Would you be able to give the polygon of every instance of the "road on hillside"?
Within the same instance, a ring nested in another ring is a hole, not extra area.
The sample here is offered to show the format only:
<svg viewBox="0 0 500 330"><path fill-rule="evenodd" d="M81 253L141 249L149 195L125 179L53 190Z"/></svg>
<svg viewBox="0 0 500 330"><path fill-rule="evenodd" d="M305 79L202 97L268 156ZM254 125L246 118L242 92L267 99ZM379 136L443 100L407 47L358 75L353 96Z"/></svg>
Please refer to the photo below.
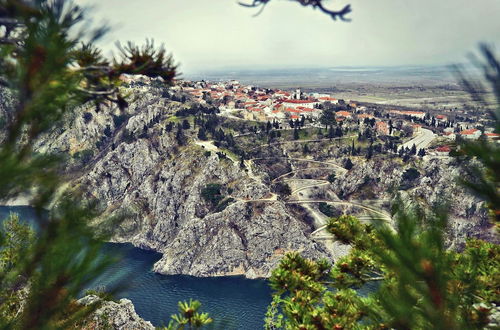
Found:
<svg viewBox="0 0 500 330"><path fill-rule="evenodd" d="M421 129L417 136L407 142L402 144L399 148L408 148L410 149L415 145L417 149L417 153L420 149L424 149L428 147L435 138L436 136L431 130L422 128Z"/></svg>

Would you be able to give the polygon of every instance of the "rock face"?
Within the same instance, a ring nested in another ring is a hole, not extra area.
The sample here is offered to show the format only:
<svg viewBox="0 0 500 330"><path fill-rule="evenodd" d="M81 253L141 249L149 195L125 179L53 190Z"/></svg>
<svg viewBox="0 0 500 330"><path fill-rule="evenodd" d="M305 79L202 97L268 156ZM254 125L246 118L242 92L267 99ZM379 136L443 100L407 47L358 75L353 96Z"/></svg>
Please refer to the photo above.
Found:
<svg viewBox="0 0 500 330"><path fill-rule="evenodd" d="M112 106L96 109L91 105L77 109L56 129L40 139L35 150L70 155L69 165L66 170L72 179L71 187L81 188L87 197L98 199L104 215L118 215L124 218L123 222L113 230L113 240L117 242L130 242L138 247L158 251L164 255L154 266L155 271L165 274L185 274L197 276L244 275L251 278L267 276L285 252L296 249L309 258L332 257L333 252L310 237L311 227L303 217L297 216L281 199L271 198L271 189L263 182L269 182L269 171L242 169L238 159L221 156L214 145L210 152L203 145L193 143L197 131L193 129L181 130L185 140L179 139L180 125L176 112L180 110L187 111L200 106L173 90L167 90L153 80L133 80L128 89L130 105L124 112ZM419 177L407 179L404 174L408 167L386 159L363 161L357 159L352 170L336 179L332 185L322 187L326 194L352 200L388 199L390 190L404 187L415 196L435 203L443 196L452 196L453 228L449 237L461 240L477 227L484 224L485 212L478 200L452 183L459 174L457 167L437 161L422 162L418 169ZM202 196L202 191L210 184L217 184L226 201L222 207L213 205ZM340 152L335 155L340 165L344 160ZM282 166L276 172L286 172L292 167ZM273 155L283 155L285 150L273 150ZM325 153L320 150L317 156Z"/></svg>
<svg viewBox="0 0 500 330"><path fill-rule="evenodd" d="M150 322L144 320L138 316L131 301L127 299L122 299L118 302L110 301L103 301L97 296L93 295L89 295L78 300L79 303L83 305L88 305L99 302L102 303L101 307L92 314L88 323L92 323L91 329L108 329L110 328L118 330L154 330L155 328Z"/></svg>
<svg viewBox="0 0 500 330"><path fill-rule="evenodd" d="M249 277L268 276L284 250L302 250L306 256L319 258L326 255L322 248L307 237L307 226L289 214L282 202L248 202L265 196L270 192L263 184L250 178L231 160L221 159L216 155L205 156L202 148L193 145L182 148L172 159L165 158L166 151L155 147L146 139L140 139L130 144L122 144L100 160L82 180L83 186L92 187L92 196L107 203L106 209L112 209L114 205L120 205L114 212L126 212L126 219L114 236L117 242L131 242L135 245L163 253L163 257L154 267L155 271L166 274L184 274L204 276L244 274ZM202 190L209 183L218 183L235 201L220 212L212 210L200 194Z"/></svg>
<svg viewBox="0 0 500 330"><path fill-rule="evenodd" d="M399 166L394 162L377 159L368 161L357 162L351 171L346 175L337 179L333 185L335 190L345 198L356 199L389 199L392 191L403 190L415 199L425 202L429 207L433 205L447 203L449 204L449 218L451 225L447 236L450 245L463 242L467 238L472 236L490 240L494 238L493 231L489 230L490 225L487 219L487 211L480 199L474 196L457 182L458 178L463 176L463 172L454 160L432 159L427 159L418 164ZM405 174L410 168L418 173L415 177Z"/></svg>
<svg viewBox="0 0 500 330"><path fill-rule="evenodd" d="M37 149L73 154L72 163L78 170L78 178L72 183L83 188L87 196L101 201L102 211L107 215L123 215L125 220L114 231L113 240L117 242L130 242L140 248L151 249L163 254L162 259L155 264L154 271L165 274L184 274L200 276L244 275L250 278L267 277L286 251L299 250L307 257L314 258L330 257L323 245L309 238L310 227L292 214L281 200L255 201L271 195L270 190L257 175L251 174L241 168L238 160L222 157L191 142L180 145L176 138L176 128L169 130L168 125L175 111L195 106L189 102L183 103L175 102L163 89L148 85L134 86L130 89L132 102L124 114L115 109L102 109L98 112L91 108L77 109L72 118L68 118L61 131L52 133L40 140ZM222 194L227 198L227 207L218 209L201 197L201 192L209 184L220 185ZM196 130L184 130L189 140ZM82 160L81 155L88 151L91 155Z"/></svg>

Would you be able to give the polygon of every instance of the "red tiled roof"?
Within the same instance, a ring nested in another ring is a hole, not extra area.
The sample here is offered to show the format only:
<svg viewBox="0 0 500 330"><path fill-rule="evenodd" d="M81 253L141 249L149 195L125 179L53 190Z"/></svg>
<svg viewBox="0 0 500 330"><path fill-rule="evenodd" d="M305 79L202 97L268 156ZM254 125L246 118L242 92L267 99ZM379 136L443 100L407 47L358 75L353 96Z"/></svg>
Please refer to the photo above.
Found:
<svg viewBox="0 0 500 330"><path fill-rule="evenodd" d="M476 129L466 129L468 130L464 130L459 133L462 135L472 135L476 133L477 132L479 131Z"/></svg>
<svg viewBox="0 0 500 330"><path fill-rule="evenodd" d="M448 146L439 146L441 147L437 147L436 150L436 151L441 152L450 152L451 150L452 149Z"/></svg>
<svg viewBox="0 0 500 330"><path fill-rule="evenodd" d="M335 113L337 114L335 115L345 117L350 117L351 115L352 114L346 111L339 111Z"/></svg>

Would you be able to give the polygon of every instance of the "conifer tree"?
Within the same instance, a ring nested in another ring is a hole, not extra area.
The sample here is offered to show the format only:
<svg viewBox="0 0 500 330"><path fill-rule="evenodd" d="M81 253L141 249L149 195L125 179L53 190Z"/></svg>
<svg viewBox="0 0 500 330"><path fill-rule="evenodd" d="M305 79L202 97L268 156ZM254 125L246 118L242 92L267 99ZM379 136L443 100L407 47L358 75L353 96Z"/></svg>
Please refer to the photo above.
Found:
<svg viewBox="0 0 500 330"><path fill-rule="evenodd" d="M49 329L78 327L98 305L80 306L75 300L85 287L103 271L111 261L111 256L102 256L101 251L102 242L109 237L108 231L91 229L88 224L98 215L95 201L83 198L77 190L59 193L62 183L58 169L63 160L60 156L36 152L33 147L40 135L48 131L76 107L92 101L99 112L102 102L112 103L122 110L129 104L120 89L122 73L139 74L161 78L168 85L175 76L175 67L163 49L156 49L150 41L143 48L130 44L120 50L121 57L110 62L91 44L103 34L104 28L86 34L78 30L78 24L85 19L85 10L65 0L24 1L20 0L0 0L0 42L0 92L2 96L9 94L16 100L8 109L4 127L7 136L0 143L0 198L4 200L22 193L30 193L38 230L35 235L14 217L7 218L0 236L0 329ZM113 224L103 221L102 228L112 228ZM81 43L86 36L86 43Z"/></svg>

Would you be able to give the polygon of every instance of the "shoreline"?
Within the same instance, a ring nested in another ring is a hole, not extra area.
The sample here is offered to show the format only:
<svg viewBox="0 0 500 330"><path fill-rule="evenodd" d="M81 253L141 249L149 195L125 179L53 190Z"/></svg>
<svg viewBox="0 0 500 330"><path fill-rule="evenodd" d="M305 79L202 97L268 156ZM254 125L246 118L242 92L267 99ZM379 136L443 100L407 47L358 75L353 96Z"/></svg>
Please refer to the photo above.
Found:
<svg viewBox="0 0 500 330"><path fill-rule="evenodd" d="M31 202L32 196L27 194L21 194L21 195L11 198L4 200L0 200L0 206L31 206Z"/></svg>

